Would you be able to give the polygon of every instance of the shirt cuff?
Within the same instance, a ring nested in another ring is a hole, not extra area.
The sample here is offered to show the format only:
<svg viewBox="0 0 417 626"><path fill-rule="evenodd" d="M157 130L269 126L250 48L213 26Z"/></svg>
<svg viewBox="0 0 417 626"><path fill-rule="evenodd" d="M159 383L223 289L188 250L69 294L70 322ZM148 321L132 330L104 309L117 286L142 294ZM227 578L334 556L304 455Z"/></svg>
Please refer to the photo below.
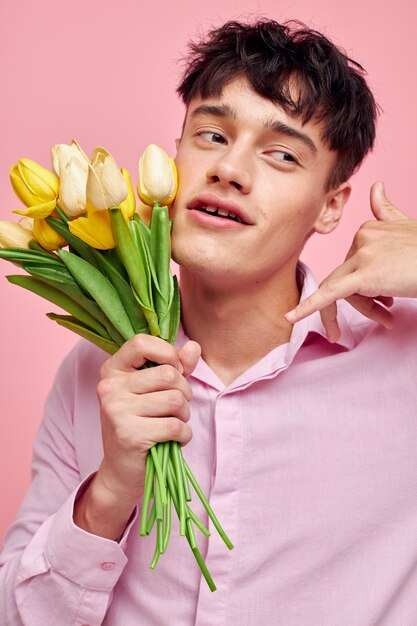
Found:
<svg viewBox="0 0 417 626"><path fill-rule="evenodd" d="M45 553L46 558L50 567L72 581L84 587L109 590L114 588L128 560L124 552L126 548L128 534L138 515L137 507L134 511L122 536L118 542L91 534L75 525L73 518L74 502L85 489L94 475L90 474L57 512L49 533Z"/></svg>

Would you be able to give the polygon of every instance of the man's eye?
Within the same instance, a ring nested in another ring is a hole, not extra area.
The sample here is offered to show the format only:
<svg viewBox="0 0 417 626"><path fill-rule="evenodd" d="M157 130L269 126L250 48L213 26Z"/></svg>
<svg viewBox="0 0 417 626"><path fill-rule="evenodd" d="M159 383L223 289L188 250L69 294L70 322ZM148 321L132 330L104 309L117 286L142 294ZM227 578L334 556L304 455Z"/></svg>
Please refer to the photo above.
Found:
<svg viewBox="0 0 417 626"><path fill-rule="evenodd" d="M199 137L205 141L212 143L225 143L225 139L224 138L221 134L213 132L206 131L204 132L199 133Z"/></svg>
<svg viewBox="0 0 417 626"><path fill-rule="evenodd" d="M275 160L283 162L293 163L297 163L297 161L292 154L288 153L284 151L272 151L274 152L270 152L270 154Z"/></svg>

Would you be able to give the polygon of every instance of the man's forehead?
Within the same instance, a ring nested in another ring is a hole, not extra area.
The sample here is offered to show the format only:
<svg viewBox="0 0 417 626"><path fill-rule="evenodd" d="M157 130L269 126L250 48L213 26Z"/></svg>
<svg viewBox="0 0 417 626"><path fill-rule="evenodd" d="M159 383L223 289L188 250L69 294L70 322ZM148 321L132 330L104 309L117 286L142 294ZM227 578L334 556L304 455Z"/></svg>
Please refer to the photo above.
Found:
<svg viewBox="0 0 417 626"><path fill-rule="evenodd" d="M301 139L313 153L317 153L317 142L320 143L323 129L323 122L314 118L305 123L301 115L294 115L280 104L257 93L251 86L246 79L238 78L225 85L220 93L204 97L200 95L194 97L188 105L184 125L187 121L198 120L205 117L212 117L220 119L238 120L247 118L256 121L261 129L268 130L277 134L284 134L290 137Z"/></svg>

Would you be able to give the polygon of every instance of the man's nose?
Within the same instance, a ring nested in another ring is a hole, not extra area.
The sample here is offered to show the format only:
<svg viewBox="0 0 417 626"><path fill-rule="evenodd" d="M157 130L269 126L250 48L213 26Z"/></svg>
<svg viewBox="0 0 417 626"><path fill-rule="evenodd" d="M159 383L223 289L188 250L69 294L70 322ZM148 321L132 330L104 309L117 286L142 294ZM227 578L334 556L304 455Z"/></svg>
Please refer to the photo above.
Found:
<svg viewBox="0 0 417 626"><path fill-rule="evenodd" d="M233 187L242 193L250 193L252 186L252 180L251 169L248 163L249 159L248 155L245 155L243 150L238 150L237 147L231 146L211 164L206 173L207 181L212 184L226 188Z"/></svg>

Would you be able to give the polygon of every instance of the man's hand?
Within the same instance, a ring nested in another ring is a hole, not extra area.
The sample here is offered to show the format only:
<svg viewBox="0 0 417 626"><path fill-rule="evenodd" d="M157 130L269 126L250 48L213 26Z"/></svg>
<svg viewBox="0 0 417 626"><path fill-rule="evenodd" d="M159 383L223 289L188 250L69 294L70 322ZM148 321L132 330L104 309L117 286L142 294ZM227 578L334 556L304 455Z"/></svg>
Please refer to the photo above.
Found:
<svg viewBox="0 0 417 626"><path fill-rule="evenodd" d="M143 493L146 470L146 457L149 449L158 442L173 440L185 445L191 440L192 432L188 425L191 388L186 378L195 368L201 352L198 344L190 340L179 351L162 339L146 335L137 335L128 341L111 357L105 361L101 369L97 393L100 405L104 458L94 478L76 503L74 510L74 520L77 525L91 533L111 539L120 537L139 498ZM158 363L155 367L137 370L148 360Z"/></svg>
<svg viewBox="0 0 417 626"><path fill-rule="evenodd" d="M319 310L329 341L337 341L340 335L340 331L337 321L337 300L346 299L355 309L389 329L393 326L393 315L386 309L393 304L393 296L417 297L417 221L410 218L395 207L386 197L383 183L379 182L372 185L370 198L371 208L376 220L365 222L356 234L345 261L338 267L320 284L319 289L303 301L293 310L285 315L289 322L294 323Z"/></svg>

